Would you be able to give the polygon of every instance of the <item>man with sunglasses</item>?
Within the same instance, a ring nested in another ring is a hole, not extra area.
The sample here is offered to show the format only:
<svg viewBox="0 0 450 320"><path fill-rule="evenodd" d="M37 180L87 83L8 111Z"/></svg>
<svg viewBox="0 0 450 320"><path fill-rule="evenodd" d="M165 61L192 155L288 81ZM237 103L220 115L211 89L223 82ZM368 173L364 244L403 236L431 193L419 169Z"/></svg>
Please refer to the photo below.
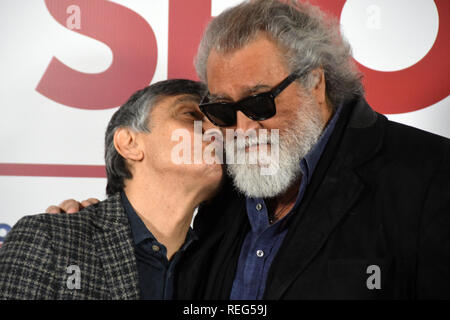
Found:
<svg viewBox="0 0 450 320"><path fill-rule="evenodd" d="M279 148L279 171L271 176L258 175L260 164L227 164L227 170L237 192L200 209L194 225L204 244L185 257L178 275L179 279L191 278L193 282L179 281L179 297L219 299L385 299L450 298L450 143L447 139L390 121L372 110L365 100L361 76L352 62L349 46L339 34L339 25L314 7L294 1L257 0L245 2L222 13L210 23L200 44L196 62L197 74L207 84L209 92L199 106L210 121L219 127L246 130L279 129L279 144L273 144L266 139L251 139L245 147L247 152L262 146Z"/></svg>
<svg viewBox="0 0 450 320"><path fill-rule="evenodd" d="M209 92L200 105L201 110L212 123L224 129L259 130L279 130L279 142L259 137L248 139L242 150L248 153L263 147L279 149L278 170L274 175L261 175L259 170L263 163L243 164L227 163L228 180L215 200L200 207L193 226L200 241L189 248L178 266L177 298L217 299L384 299L450 298L450 168L450 143L447 139L387 120L384 116L373 111L365 100L361 77L351 59L350 47L340 35L338 23L312 6L294 1L257 0L245 2L224 12L212 20L202 39L196 61L197 74L207 84Z"/></svg>

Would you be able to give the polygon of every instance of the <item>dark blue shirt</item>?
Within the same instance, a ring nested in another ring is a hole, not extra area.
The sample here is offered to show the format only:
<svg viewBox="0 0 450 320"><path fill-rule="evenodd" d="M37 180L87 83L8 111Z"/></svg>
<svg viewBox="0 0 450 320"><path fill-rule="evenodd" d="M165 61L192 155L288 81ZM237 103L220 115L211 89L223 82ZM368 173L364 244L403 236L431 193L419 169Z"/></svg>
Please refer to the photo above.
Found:
<svg viewBox="0 0 450 320"><path fill-rule="evenodd" d="M246 207L251 229L246 236L242 246L236 273L231 292L230 299L237 300L249 300L262 299L265 289L267 277L271 264L279 249L288 230L289 220L300 204L304 193L311 179L313 173L318 162L333 131L340 112L341 108L339 107L324 130L315 146L309 152L300 162L300 166L302 174L300 186L294 206L286 216L275 223L271 225L269 222L268 211L264 199L260 198L246 198Z"/></svg>
<svg viewBox="0 0 450 320"><path fill-rule="evenodd" d="M167 300L173 298L173 291L174 269L181 255L192 242L196 238L191 228L187 235L186 240L180 250L175 253L169 261L166 256L167 250L165 246L157 241L153 235L147 228L144 223L135 211L126 196L122 191L121 196L122 203L127 214L130 224L133 238L135 254L137 262L139 280L140 298L146 300Z"/></svg>

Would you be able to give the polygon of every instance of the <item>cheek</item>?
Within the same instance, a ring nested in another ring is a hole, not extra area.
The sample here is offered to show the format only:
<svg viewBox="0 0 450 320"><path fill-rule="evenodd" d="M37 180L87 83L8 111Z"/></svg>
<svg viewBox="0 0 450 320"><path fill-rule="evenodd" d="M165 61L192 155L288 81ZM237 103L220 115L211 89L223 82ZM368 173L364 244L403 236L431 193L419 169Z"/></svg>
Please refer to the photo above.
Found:
<svg viewBox="0 0 450 320"><path fill-rule="evenodd" d="M155 130L151 132L152 137L147 143L146 148L146 152L149 158L161 162L167 162L171 160L171 150L178 144L182 141L184 141L184 138L182 138L181 131L176 132L176 128L172 128L164 128L164 130Z"/></svg>
<svg viewBox="0 0 450 320"><path fill-rule="evenodd" d="M218 129L218 127L217 127L208 120L204 120L206 121L203 121L203 127L204 131L212 129Z"/></svg>
<svg viewBox="0 0 450 320"><path fill-rule="evenodd" d="M282 105L279 109L277 104L277 111L275 116L267 120L260 122L263 128L270 130L271 129L279 129L280 131L292 124L292 123L296 117L298 107L294 107L293 105L288 106Z"/></svg>
<svg viewBox="0 0 450 320"><path fill-rule="evenodd" d="M288 123L292 122L292 120L296 118L298 111L302 106L302 100L300 96L295 93L295 91L290 93L279 97L275 100L276 104L277 111L274 120L276 119L278 123Z"/></svg>
<svg viewBox="0 0 450 320"><path fill-rule="evenodd" d="M153 163L158 162L160 162L166 158L165 153L163 140L155 137L153 139L147 142L145 150L146 155L148 160Z"/></svg>
<svg viewBox="0 0 450 320"><path fill-rule="evenodd" d="M191 129L187 127L182 130L183 135L177 135L177 140L175 141L170 141L170 143L168 143L168 152L171 153L172 149L181 144L183 145L183 150L189 150L189 151L191 155L191 159L193 159L194 155L195 145L199 143L201 148L202 144L202 130L198 131L200 132L194 131L193 124Z"/></svg>

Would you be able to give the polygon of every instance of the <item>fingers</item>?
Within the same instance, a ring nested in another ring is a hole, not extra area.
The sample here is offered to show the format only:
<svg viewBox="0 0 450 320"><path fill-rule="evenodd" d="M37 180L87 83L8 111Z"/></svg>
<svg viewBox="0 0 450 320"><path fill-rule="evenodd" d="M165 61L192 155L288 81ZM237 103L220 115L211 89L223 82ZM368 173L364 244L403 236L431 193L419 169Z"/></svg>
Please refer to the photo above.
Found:
<svg viewBox="0 0 450 320"><path fill-rule="evenodd" d="M63 201L59 206L64 212L69 213L73 213L77 212L81 210L81 204L75 200L73 199L70 199Z"/></svg>
<svg viewBox="0 0 450 320"><path fill-rule="evenodd" d="M82 201L81 204L82 207L85 208L93 204L95 204L99 202L99 200L95 198L89 198L89 199Z"/></svg>
<svg viewBox="0 0 450 320"><path fill-rule="evenodd" d="M54 214L61 213L61 208L57 206L53 205L47 208L45 212L48 213L52 213Z"/></svg>
<svg viewBox="0 0 450 320"><path fill-rule="evenodd" d="M55 214L64 212L67 213L75 213L81 210L82 209L99 202L99 200L95 198L90 198L86 200L85 200L80 203L73 199L69 199L64 201L58 206L53 205L48 207L45 212L48 213L53 213Z"/></svg>

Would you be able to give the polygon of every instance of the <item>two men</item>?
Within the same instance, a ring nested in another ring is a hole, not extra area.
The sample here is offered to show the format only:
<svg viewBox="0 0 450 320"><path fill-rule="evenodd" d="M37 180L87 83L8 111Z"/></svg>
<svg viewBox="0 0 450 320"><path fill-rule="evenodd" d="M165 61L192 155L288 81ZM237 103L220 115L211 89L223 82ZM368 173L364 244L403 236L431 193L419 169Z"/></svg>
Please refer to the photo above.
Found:
<svg viewBox="0 0 450 320"><path fill-rule="evenodd" d="M13 227L0 251L0 299L173 299L174 270L184 251L196 241L196 235L189 229L194 210L200 203L213 197L220 185L222 178L222 166L218 164L175 165L171 159L171 152L176 143L171 140L173 130L178 129L188 130L194 139L194 121L200 121L204 118L197 106L206 89L201 83L188 80L167 80L152 85L137 92L115 113L109 123L105 137L105 159L108 180L107 199L76 214L44 215L25 216Z"/></svg>
<svg viewBox="0 0 450 320"><path fill-rule="evenodd" d="M279 142L261 138L251 139L241 148L246 152L267 148L279 148L279 169L275 174L264 176L258 173L265 164L227 164L228 179L217 197L211 202L200 207L193 228L198 240L183 248L174 281L176 298L229 299L378 299L450 298L450 266L450 141L441 137L389 121L384 116L373 111L365 100L359 74L351 61L350 48L339 34L338 24L315 8L295 1L255 0L231 8L212 20L200 44L196 65L199 76L208 86L208 93L200 105L201 110L211 122L223 128L280 130Z"/></svg>

